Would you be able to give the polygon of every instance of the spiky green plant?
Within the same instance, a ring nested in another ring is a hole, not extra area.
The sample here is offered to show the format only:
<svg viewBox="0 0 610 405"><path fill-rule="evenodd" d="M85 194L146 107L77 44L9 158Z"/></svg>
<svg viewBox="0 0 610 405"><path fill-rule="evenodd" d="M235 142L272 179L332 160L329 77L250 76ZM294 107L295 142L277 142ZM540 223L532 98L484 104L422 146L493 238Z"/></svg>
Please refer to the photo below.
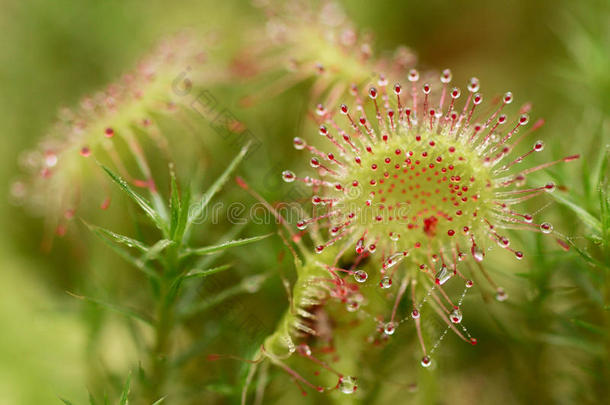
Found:
<svg viewBox="0 0 610 405"><path fill-rule="evenodd" d="M206 309L200 302L181 301L185 294L198 286L195 281L229 269L230 263L207 268L203 266L205 256L221 253L227 249L252 243L270 236L264 235L226 241L210 246L190 246L191 233L196 222L248 151L246 146L234 159L225 171L199 199L192 198L188 186L181 193L173 170L170 166L170 198L166 207L170 218L164 218L157 208L139 194L123 179L106 167L101 166L111 179L144 213L157 229L159 236L153 243L116 233L110 230L86 223L87 227L105 242L119 255L145 276L150 289L149 307L143 308L132 308L100 298L71 294L75 297L119 313L143 324L152 332L152 341L147 344L148 358L140 367L138 375L137 402L148 403L159 401L175 389L168 389L167 384L175 366L175 336L182 325L194 315ZM259 274L242 281L239 289L255 289L262 280ZM134 339L143 339L148 331L144 330ZM204 301L218 299L218 297L203 297Z"/></svg>

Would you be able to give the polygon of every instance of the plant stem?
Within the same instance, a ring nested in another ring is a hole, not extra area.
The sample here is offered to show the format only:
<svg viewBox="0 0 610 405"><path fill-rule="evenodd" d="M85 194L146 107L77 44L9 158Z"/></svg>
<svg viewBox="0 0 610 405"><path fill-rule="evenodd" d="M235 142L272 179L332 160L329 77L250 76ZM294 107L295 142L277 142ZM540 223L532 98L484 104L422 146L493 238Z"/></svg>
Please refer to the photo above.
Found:
<svg viewBox="0 0 610 405"><path fill-rule="evenodd" d="M171 349L171 335L174 324L174 304L166 302L167 295L167 285L163 284L161 294L156 313L156 318L154 327L155 337L155 342L150 354L150 362L152 367L149 384L149 403L152 403L164 395L164 391L168 375L168 370L169 356Z"/></svg>
<svg viewBox="0 0 610 405"><path fill-rule="evenodd" d="M175 249L170 248L166 257L164 273L161 282L156 312L154 327L155 342L150 352L150 360L151 370L147 394L148 403L153 403L167 394L166 389L166 385L169 375L170 356L172 348L172 333L175 326L175 311L176 295L171 295L170 291L173 283L178 274L176 270L178 267L178 257Z"/></svg>

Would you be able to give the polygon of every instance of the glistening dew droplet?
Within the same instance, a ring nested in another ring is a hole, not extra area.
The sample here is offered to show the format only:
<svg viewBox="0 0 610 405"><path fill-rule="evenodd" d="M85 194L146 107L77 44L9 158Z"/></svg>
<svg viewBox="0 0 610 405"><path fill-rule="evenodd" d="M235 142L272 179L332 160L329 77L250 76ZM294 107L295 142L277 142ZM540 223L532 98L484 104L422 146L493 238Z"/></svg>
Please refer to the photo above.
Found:
<svg viewBox="0 0 610 405"><path fill-rule="evenodd" d="M393 335L396 329L396 327L394 323L393 322L389 322L384 325L384 333L387 335Z"/></svg>
<svg viewBox="0 0 610 405"><path fill-rule="evenodd" d="M553 227L550 223L546 222L545 222L541 224L540 227L541 232L547 234L552 233L553 229Z"/></svg>
<svg viewBox="0 0 610 405"><path fill-rule="evenodd" d="M356 379L355 377L345 376L339 378L338 388L342 393L347 394L352 394L357 390Z"/></svg>
<svg viewBox="0 0 610 405"><path fill-rule="evenodd" d="M506 301L508 299L508 295L507 294L504 290L503 288L498 288L496 292L496 300L500 302Z"/></svg>
<svg viewBox="0 0 610 405"><path fill-rule="evenodd" d="M390 277L386 276L384 276L381 280L379 284L379 286L383 289L387 289L391 287L392 285L392 281Z"/></svg>
<svg viewBox="0 0 610 405"><path fill-rule="evenodd" d="M286 182L293 182L296 178L294 172L287 170L282 173L283 180Z"/></svg>
<svg viewBox="0 0 610 405"><path fill-rule="evenodd" d="M456 308L450 313L449 317L452 323L457 324L461 322L463 316L460 310Z"/></svg>
<svg viewBox="0 0 610 405"><path fill-rule="evenodd" d="M364 283L368 278L368 275L366 271L362 270L358 270L354 272L354 277L356 281L360 283Z"/></svg>
<svg viewBox="0 0 610 405"><path fill-rule="evenodd" d="M440 270L439 270L435 276L435 283L438 285L442 285L446 283L448 281L452 274L448 269L447 266L443 265Z"/></svg>

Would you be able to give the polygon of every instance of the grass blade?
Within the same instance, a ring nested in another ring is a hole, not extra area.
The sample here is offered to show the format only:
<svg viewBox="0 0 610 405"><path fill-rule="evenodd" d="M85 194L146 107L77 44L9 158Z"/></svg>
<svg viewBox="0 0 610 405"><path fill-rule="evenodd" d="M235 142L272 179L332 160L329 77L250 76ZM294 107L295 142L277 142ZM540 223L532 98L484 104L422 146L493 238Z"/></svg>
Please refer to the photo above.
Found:
<svg viewBox="0 0 610 405"><path fill-rule="evenodd" d="M231 268L232 264L227 264L219 266L213 268L201 270L202 269L195 269L191 270L185 275L184 279L197 278L201 278L206 277L210 275L218 273Z"/></svg>
<svg viewBox="0 0 610 405"><path fill-rule="evenodd" d="M574 324L588 331L605 337L606 336L608 335L607 331L601 327L595 325L588 322L577 319L571 319L570 321Z"/></svg>
<svg viewBox="0 0 610 405"><path fill-rule="evenodd" d="M137 311L133 309L121 306L99 299L86 296L78 295L70 292L66 292L71 296L78 299L89 302L125 316L135 319L139 320L148 324L152 324L152 319L146 315L142 314Z"/></svg>
<svg viewBox="0 0 610 405"><path fill-rule="evenodd" d="M552 196L560 203L566 206L572 210L583 222L583 223L597 235L601 235L602 229L601 222L582 207L565 197L559 193L551 193Z"/></svg>
<svg viewBox="0 0 610 405"><path fill-rule="evenodd" d="M148 251L141 256L140 261L143 264L149 261L154 260L159 256L161 252L169 246L173 245L175 243L171 240L165 239L161 239L148 249Z"/></svg>
<svg viewBox="0 0 610 405"><path fill-rule="evenodd" d="M159 276L153 269L148 266L141 260L137 258L132 255L126 250L121 247L116 245L113 239L102 232L93 232L97 236L122 258L134 266L153 279L158 280ZM148 248L145 249L148 251Z"/></svg>
<svg viewBox="0 0 610 405"><path fill-rule="evenodd" d="M205 297L203 301L192 305L185 308L180 311L180 315L184 320L211 308L221 303L226 300L238 295L245 293L252 293L257 291L262 283L268 278L270 274L264 274L262 275L257 275L246 278L241 281L241 283L226 289L211 297Z"/></svg>
<svg viewBox="0 0 610 405"><path fill-rule="evenodd" d="M93 233L97 234L101 238L121 244L131 248L136 248L144 253L148 252L149 248L141 242L135 239L125 236L95 225L90 224L83 220L83 222Z"/></svg>
<svg viewBox="0 0 610 405"><path fill-rule="evenodd" d="M191 213L189 213L188 219L186 227L187 231L193 223L201 214L210 201L214 196L222 187L227 181L229 177L243 159L246 154L249 147L249 144L242 148L240 152L232 161L222 174L203 195L201 199L197 203Z"/></svg>
<svg viewBox="0 0 610 405"><path fill-rule="evenodd" d="M103 169L111 178L133 201L135 201L160 230L167 234L167 227L161 216L155 210L146 199L135 192L124 179L117 175L108 168L102 164Z"/></svg>
<svg viewBox="0 0 610 405"><path fill-rule="evenodd" d="M89 405L97 405L97 403L91 392L88 392L89 396L88 394L89 401Z"/></svg>
<svg viewBox="0 0 610 405"><path fill-rule="evenodd" d="M175 171L173 165L170 165L170 231L170 239L175 240L177 230L182 210L182 205L179 194Z"/></svg>
<svg viewBox="0 0 610 405"><path fill-rule="evenodd" d="M122 392L121 398L119 404L122 405L127 405L128 403L128 398L130 390L131 382L131 373L129 373Z"/></svg>
<svg viewBox="0 0 610 405"><path fill-rule="evenodd" d="M181 204L182 206L173 238L177 243L181 242L186 231L187 222L189 217L189 209L191 198L191 189L187 188L183 193L182 200Z"/></svg>
<svg viewBox="0 0 610 405"><path fill-rule="evenodd" d="M253 237L234 240L222 243L217 245L213 245L204 247L191 249L187 249L183 254L183 256L190 255L205 255L214 253L230 248L234 247L241 246L259 241L268 237L272 235L272 233L268 233L270 234L261 235Z"/></svg>

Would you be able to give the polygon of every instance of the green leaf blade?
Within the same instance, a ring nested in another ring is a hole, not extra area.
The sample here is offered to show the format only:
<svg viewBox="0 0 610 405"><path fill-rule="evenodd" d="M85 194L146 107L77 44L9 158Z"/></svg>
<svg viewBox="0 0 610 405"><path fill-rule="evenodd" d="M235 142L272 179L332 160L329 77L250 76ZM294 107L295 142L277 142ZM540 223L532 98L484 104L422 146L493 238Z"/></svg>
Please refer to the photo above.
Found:
<svg viewBox="0 0 610 405"><path fill-rule="evenodd" d="M170 166L170 238L174 241L177 235L176 232L178 228L180 217L182 210L182 203L179 194L175 171L172 164Z"/></svg>
<svg viewBox="0 0 610 405"><path fill-rule="evenodd" d="M241 246L259 241L268 237L272 235L272 233L268 234L252 237L228 241L215 245L207 246L199 248L194 248L186 249L183 255L185 256L190 255L206 255L215 253L234 247Z"/></svg>
<svg viewBox="0 0 610 405"><path fill-rule="evenodd" d="M601 235L602 229L602 225L600 221L592 215L585 209L576 203L569 199L559 193L552 193L552 196L560 203L566 206L572 210L583 222L587 227L597 235Z"/></svg>
<svg viewBox="0 0 610 405"><path fill-rule="evenodd" d="M110 177L133 201L137 203L140 207L153 222L162 232L167 233L167 226L165 222L159 214L150 204L146 199L134 191L124 179L117 175L104 165L101 165L102 168Z"/></svg>
<svg viewBox="0 0 610 405"><path fill-rule="evenodd" d="M186 228L188 230L194 222L202 213L216 193L220 190L227 181L229 177L243 159L248 151L249 144L242 148L239 154L233 159L229 165L221 175L203 195L194 207L193 211L189 213Z"/></svg>
<svg viewBox="0 0 610 405"><path fill-rule="evenodd" d="M139 250L144 253L148 252L149 248L144 244L137 240L114 232L98 226L90 224L84 221L83 221L86 226L94 233L99 237L131 248L135 248Z"/></svg>
<svg viewBox="0 0 610 405"><path fill-rule="evenodd" d="M153 321L151 318L144 314L138 312L137 310L130 308L111 303L101 299L85 296L79 295L69 292L67 292L70 296L96 305L107 309L125 316L141 321L150 325L152 325Z"/></svg>
<svg viewBox="0 0 610 405"><path fill-rule="evenodd" d="M121 397L119 404L122 405L127 405L128 403L128 397L130 392L131 384L131 377L132 379L131 373L129 373L122 392Z"/></svg>
<svg viewBox="0 0 610 405"><path fill-rule="evenodd" d="M224 271L232 267L231 263L207 269L195 269L191 270L185 275L184 279L200 278L204 278L211 275Z"/></svg>

